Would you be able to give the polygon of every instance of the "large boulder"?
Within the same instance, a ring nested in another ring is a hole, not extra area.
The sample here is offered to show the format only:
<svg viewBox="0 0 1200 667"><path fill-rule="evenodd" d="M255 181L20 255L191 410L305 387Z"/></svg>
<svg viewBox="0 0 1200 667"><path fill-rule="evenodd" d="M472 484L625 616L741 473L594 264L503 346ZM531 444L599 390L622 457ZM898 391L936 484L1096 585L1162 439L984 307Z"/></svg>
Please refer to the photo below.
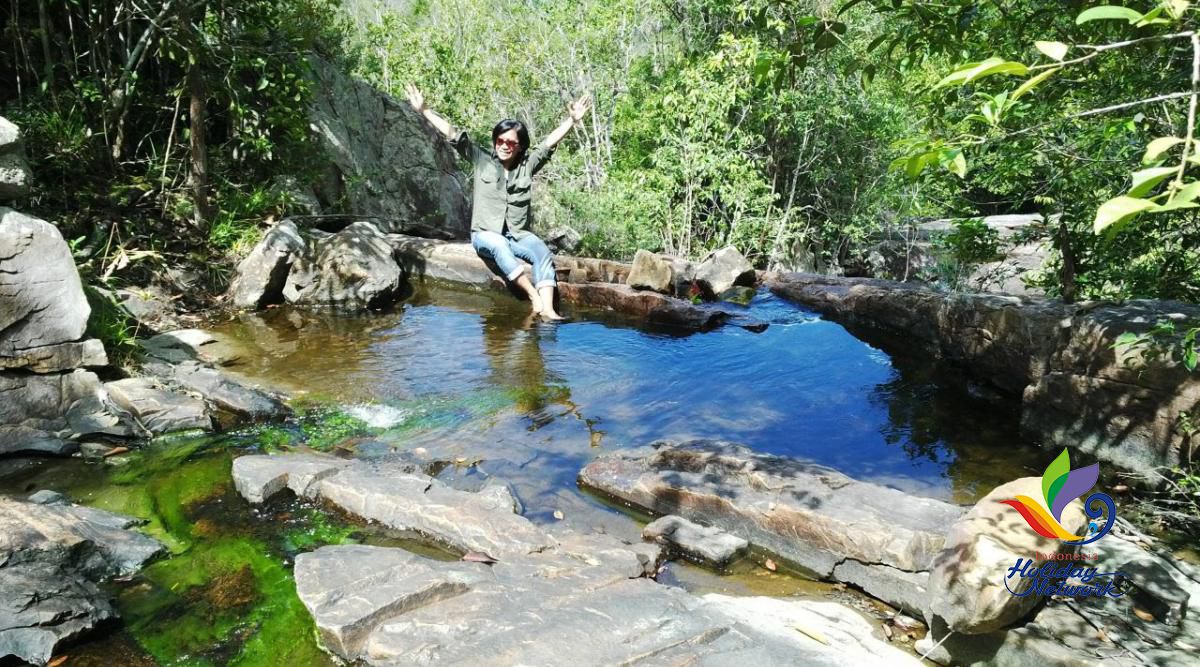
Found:
<svg viewBox="0 0 1200 667"><path fill-rule="evenodd" d="M164 552L164 547L155 540L128 529L135 523L130 518L100 510L68 504L56 494L41 492L27 502L0 495L0 659L10 656L37 665L45 665L63 644L75 639L117 615L107 596L96 584L109 577L130 575Z"/></svg>
<svg viewBox="0 0 1200 667"><path fill-rule="evenodd" d="M240 262L228 291L236 308L258 309L283 302L283 289L293 265L305 253L306 243L295 223L290 220L284 220L268 231L247 257Z"/></svg>
<svg viewBox="0 0 1200 667"><path fill-rule="evenodd" d="M32 176L25 157L21 133L17 126L4 118L0 116L0 201L22 197L29 193L32 181Z"/></svg>
<svg viewBox="0 0 1200 667"><path fill-rule="evenodd" d="M978 634L991 632L1012 624L1026 616L1042 599L1036 594L1018 596L1011 593L1024 591L1029 580L1010 570L1018 560L1033 560L1031 567L1039 567L1046 562L1046 558L1037 558L1037 554L1056 554L1064 549L1062 541L1038 535L1025 521L1017 510L1002 502L1024 496L1039 499L1043 494L1041 477L1026 477L1001 485L987 495L950 527L944 548L934 559L929 581L929 613L943 620L950 629L963 634ZM1074 500L1064 508L1060 520L1062 527L1072 534L1080 534L1087 524L1081 501Z"/></svg>
<svg viewBox="0 0 1200 667"><path fill-rule="evenodd" d="M347 76L335 65L315 56L311 60L316 96L310 110L311 127L330 160L325 176L317 184L316 195L326 205L339 205L355 214L378 216L391 221L382 231L402 232L406 223L419 223L449 232L459 239L467 237L470 223L470 207L467 194L468 180L459 167L458 157L445 140L406 103L395 100L363 82Z"/></svg>
<svg viewBox="0 0 1200 667"><path fill-rule="evenodd" d="M291 303L310 305L330 305L346 308L376 308L388 306L398 298L404 282L404 274L394 258L388 237L371 222L359 221L330 236L316 240L296 262L288 276L283 289L284 298Z"/></svg>
<svg viewBox="0 0 1200 667"><path fill-rule="evenodd" d="M102 345L82 340L91 311L69 248L56 227L48 222L0 206L0 368L26 368L38 372L53 372L83 366L98 366L108 364Z"/></svg>
<svg viewBox="0 0 1200 667"><path fill-rule="evenodd" d="M694 280L708 298L714 298L734 286L753 286L756 280L756 276L754 268L735 247L730 246L709 253L695 269Z"/></svg>
<svg viewBox="0 0 1200 667"><path fill-rule="evenodd" d="M670 261L645 250L639 249L635 255L631 269L626 282L633 289L648 290L664 293L671 293L673 289L674 277L674 272Z"/></svg>

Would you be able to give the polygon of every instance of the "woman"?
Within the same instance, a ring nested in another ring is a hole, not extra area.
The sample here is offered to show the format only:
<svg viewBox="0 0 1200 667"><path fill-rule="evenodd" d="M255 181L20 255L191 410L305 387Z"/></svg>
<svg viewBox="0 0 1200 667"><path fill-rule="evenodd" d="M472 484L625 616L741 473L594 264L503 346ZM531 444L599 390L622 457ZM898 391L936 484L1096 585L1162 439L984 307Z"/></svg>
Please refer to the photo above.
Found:
<svg viewBox="0 0 1200 667"><path fill-rule="evenodd" d="M541 144L529 151L529 131L521 121L509 119L500 121L492 130L492 150L486 151L474 145L465 131L456 132L448 121L426 107L423 94L410 83L406 88L410 104L452 144L459 154L473 164L473 193L471 235L473 247L480 256L493 259L509 282L514 283L528 295L535 315L547 320L563 320L554 307L556 280L552 256L546 245L532 232L531 195L532 178L551 157L556 146L589 109L590 96L586 95L568 106L568 117ZM533 267L532 283L518 258L528 261Z"/></svg>

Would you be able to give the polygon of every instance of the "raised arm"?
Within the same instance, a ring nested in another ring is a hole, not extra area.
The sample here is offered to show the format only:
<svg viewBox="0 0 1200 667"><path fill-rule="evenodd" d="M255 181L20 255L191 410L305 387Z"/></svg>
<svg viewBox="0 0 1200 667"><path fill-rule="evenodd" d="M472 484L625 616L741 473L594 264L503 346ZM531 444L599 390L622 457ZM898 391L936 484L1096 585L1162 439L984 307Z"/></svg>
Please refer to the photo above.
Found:
<svg viewBox="0 0 1200 667"><path fill-rule="evenodd" d="M432 110L426 107L424 97L420 90L414 84L410 83L406 85L406 91L410 103L414 109L420 114L436 129L447 139L454 139L454 130L450 122Z"/></svg>
<svg viewBox="0 0 1200 667"><path fill-rule="evenodd" d="M580 122L590 106L590 94L586 94L578 100L568 105L568 117L553 131L546 137L543 143L547 148L552 149L566 136L575 123Z"/></svg>

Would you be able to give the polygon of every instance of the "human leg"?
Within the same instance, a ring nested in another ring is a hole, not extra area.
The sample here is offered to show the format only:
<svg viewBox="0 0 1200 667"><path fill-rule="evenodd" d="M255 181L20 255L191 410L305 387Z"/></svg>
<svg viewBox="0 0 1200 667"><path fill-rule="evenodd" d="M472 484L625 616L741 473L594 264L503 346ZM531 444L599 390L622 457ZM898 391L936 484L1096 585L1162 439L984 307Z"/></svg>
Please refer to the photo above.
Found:
<svg viewBox="0 0 1200 667"><path fill-rule="evenodd" d="M514 253L512 245L508 239L498 233L486 231L472 232L472 244L478 255L490 258L494 260L504 275L505 279L517 285L528 297L533 307L534 312L541 312L544 308L540 294L525 274L523 265Z"/></svg>
<svg viewBox="0 0 1200 667"><path fill-rule="evenodd" d="M531 234L518 241L509 242L515 255L529 261L533 267L534 286L539 293L543 307L542 314L547 319L558 320L563 318L554 310L554 295L556 284L556 279L552 254L548 247L537 237Z"/></svg>

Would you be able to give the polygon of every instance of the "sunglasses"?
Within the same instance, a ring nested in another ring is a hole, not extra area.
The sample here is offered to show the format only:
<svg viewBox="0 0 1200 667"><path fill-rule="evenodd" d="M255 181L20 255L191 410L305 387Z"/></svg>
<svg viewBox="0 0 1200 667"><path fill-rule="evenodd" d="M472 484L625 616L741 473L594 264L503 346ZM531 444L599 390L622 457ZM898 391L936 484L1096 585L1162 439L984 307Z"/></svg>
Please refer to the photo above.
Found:
<svg viewBox="0 0 1200 667"><path fill-rule="evenodd" d="M495 141L495 145L499 147L500 146L506 147L510 150L516 150L520 145L519 141L511 140L512 139L497 138Z"/></svg>

